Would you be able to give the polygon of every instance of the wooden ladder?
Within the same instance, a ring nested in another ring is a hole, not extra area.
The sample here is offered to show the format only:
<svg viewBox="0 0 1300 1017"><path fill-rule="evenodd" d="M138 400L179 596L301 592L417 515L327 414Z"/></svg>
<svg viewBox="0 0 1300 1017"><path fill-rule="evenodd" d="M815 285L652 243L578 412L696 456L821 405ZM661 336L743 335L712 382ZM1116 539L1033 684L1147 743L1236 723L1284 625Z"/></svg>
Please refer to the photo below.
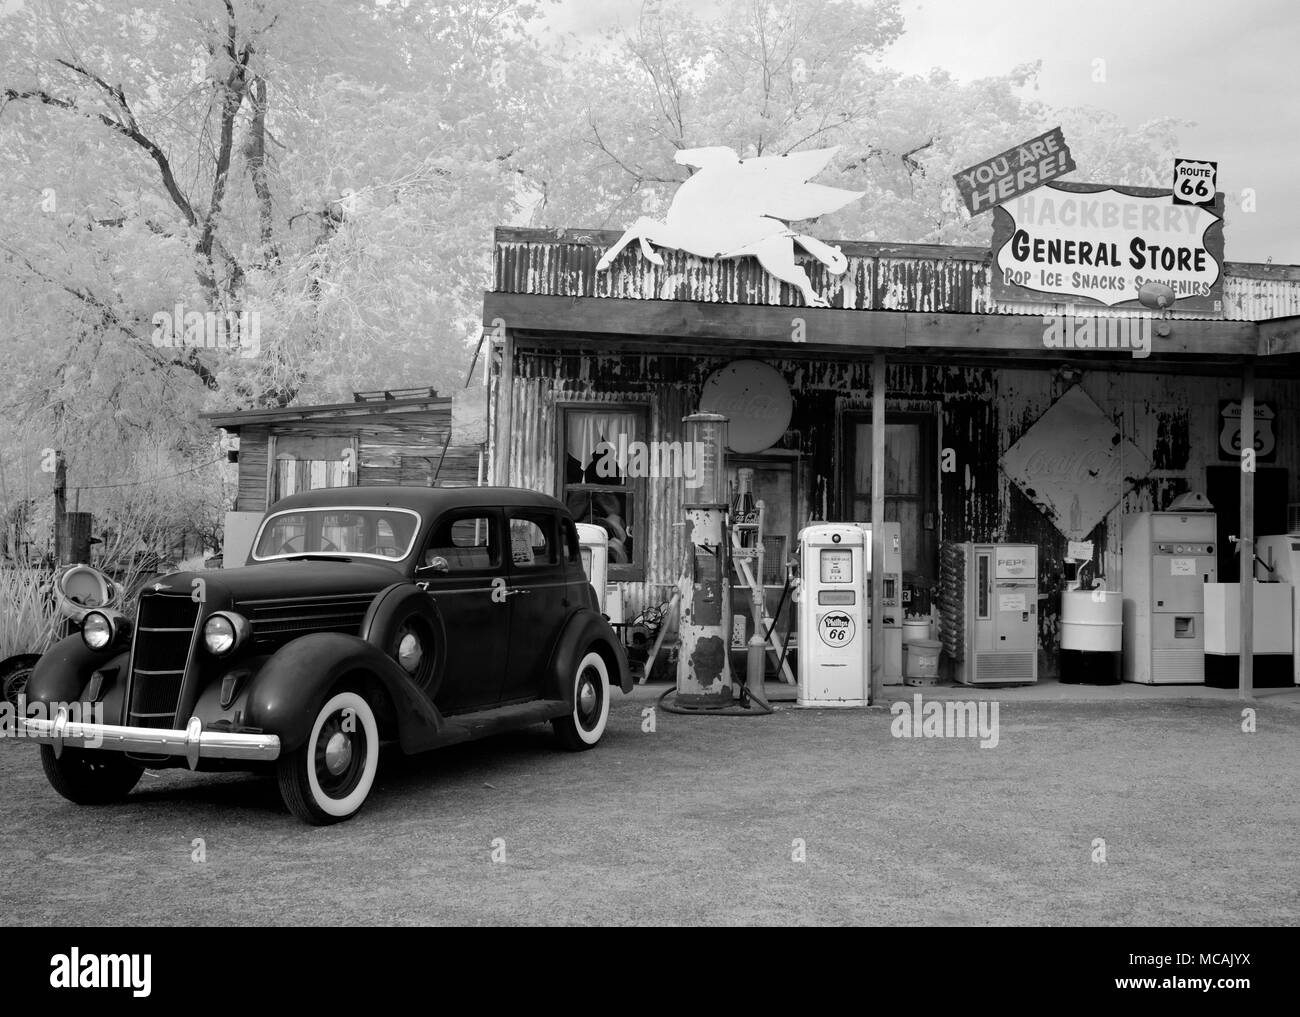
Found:
<svg viewBox="0 0 1300 1017"><path fill-rule="evenodd" d="M766 599L762 580L764 573L764 555L763 532L765 508L763 500L756 501L756 520L730 523L732 568L741 584L750 588L750 607L755 633L766 634L766 649L774 661L779 663L782 680L789 685L797 684L788 659L776 637L776 626L773 619L766 615ZM752 535L753 545L745 543L744 535Z"/></svg>

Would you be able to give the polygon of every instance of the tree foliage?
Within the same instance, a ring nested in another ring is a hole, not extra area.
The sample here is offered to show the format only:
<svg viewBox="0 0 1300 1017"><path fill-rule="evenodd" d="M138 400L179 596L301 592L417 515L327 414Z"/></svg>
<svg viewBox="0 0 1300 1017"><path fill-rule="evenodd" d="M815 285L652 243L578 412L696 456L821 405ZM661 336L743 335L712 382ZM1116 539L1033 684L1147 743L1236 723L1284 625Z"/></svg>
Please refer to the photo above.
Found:
<svg viewBox="0 0 1300 1017"><path fill-rule="evenodd" d="M478 331L482 292L490 283L491 228L499 224L624 227L639 215L660 215L687 171L672 161L679 148L725 144L746 155L839 146L820 182L868 192L816 227L820 236L934 243L987 243L990 217L967 217L952 189L951 173L1060 122L1086 180L1141 183L1168 160L1178 124L1163 120L1131 129L1099 111L1049 109L1034 98L1035 63L981 81L961 82L942 70L911 77L886 68L881 57L905 29L897 0L723 0L705 7L682 0L647 0L636 23L594 39L558 38L544 30L546 7L517 0L316 0L124 0L107 5L25 0L0 14L0 333L9 384L0 396L0 468L15 476L50 446L66 449L79 484L107 483L130 473L146 453L170 468L212 459L214 436L197 414L206 409L349 399L350 391L433 384L445 391L460 385ZM155 345L158 315L182 311L251 312L260 325L257 355Z"/></svg>

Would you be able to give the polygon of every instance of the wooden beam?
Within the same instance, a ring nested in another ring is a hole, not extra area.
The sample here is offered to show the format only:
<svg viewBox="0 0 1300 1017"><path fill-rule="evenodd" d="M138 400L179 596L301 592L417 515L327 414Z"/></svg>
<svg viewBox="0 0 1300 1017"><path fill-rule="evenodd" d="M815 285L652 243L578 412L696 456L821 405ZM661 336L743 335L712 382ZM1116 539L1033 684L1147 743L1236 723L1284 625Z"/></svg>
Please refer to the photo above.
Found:
<svg viewBox="0 0 1300 1017"><path fill-rule="evenodd" d="M513 392L515 343L513 329L506 329L501 346L502 356L501 369L496 394L497 408L496 419L497 427L494 446L496 458L495 467L495 482L497 486L508 486L510 482L510 460L513 419Z"/></svg>
<svg viewBox="0 0 1300 1017"><path fill-rule="evenodd" d="M1258 351L1261 356L1273 356L1300 353L1300 316L1289 317L1262 321L1258 323L1259 337Z"/></svg>
<svg viewBox="0 0 1300 1017"><path fill-rule="evenodd" d="M913 352L1015 355L1075 361L1096 361L1099 366L1118 366L1175 355L1197 357L1255 357L1259 348L1259 332L1255 322L1191 319L1153 319L1152 355L1137 359L1129 349L1048 349L1044 343L1046 326L1042 315L952 314L893 311L867 311L616 298L580 298L487 292L484 299L484 322L502 317L518 330L648 338L721 341L720 354L732 344L782 348L792 355L812 349L881 349ZM806 341L793 341L796 330Z"/></svg>
<svg viewBox="0 0 1300 1017"><path fill-rule="evenodd" d="M1239 542L1238 547L1240 566L1240 592L1239 699L1253 700L1253 598L1254 576L1254 517L1255 511L1254 462L1247 463L1243 458L1241 465ZM1242 452L1254 449L1255 422L1254 417L1255 380L1253 363L1248 363L1243 369L1240 428Z"/></svg>
<svg viewBox="0 0 1300 1017"><path fill-rule="evenodd" d="M872 402L872 491L871 514L872 521L870 615L870 667L868 701L871 705L879 704L883 695L884 635L883 626L883 591L884 587L883 566L885 542L883 532L885 488L885 447L886 362L884 353L876 353L873 358L871 373L873 389Z"/></svg>

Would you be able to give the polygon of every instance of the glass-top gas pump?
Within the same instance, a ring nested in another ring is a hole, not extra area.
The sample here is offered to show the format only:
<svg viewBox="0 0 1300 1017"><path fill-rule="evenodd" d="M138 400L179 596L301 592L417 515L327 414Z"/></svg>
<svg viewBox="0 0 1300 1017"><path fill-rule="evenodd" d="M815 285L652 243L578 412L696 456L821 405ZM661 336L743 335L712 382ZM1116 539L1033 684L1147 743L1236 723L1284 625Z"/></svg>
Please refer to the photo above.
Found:
<svg viewBox="0 0 1300 1017"><path fill-rule="evenodd" d="M687 489L683 507L690 560L680 608L677 704L687 708L726 706L733 702L731 669L728 654L731 615L729 538L727 526L728 499L726 457L728 417L713 413L696 413L683 418L685 439L696 452L696 475Z"/></svg>

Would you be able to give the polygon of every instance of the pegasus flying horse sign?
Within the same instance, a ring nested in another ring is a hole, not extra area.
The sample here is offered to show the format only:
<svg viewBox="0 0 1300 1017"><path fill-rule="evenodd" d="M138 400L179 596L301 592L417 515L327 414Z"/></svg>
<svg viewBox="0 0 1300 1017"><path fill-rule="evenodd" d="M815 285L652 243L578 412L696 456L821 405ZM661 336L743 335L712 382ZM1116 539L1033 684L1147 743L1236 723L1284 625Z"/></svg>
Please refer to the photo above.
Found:
<svg viewBox="0 0 1300 1017"><path fill-rule="evenodd" d="M712 146L677 151L675 161L699 170L678 187L664 221L641 217L599 260L596 271L607 271L618 254L630 243L637 240L646 259L659 266L664 261L651 245L676 249L707 259L731 259L753 256L769 274L798 288L809 306L828 307L828 302L814 291L806 272L795 262L795 242L837 275L844 272L848 263L840 249L791 229L789 224L831 213L866 193L807 182L827 165L837 148L742 159L730 147Z"/></svg>

